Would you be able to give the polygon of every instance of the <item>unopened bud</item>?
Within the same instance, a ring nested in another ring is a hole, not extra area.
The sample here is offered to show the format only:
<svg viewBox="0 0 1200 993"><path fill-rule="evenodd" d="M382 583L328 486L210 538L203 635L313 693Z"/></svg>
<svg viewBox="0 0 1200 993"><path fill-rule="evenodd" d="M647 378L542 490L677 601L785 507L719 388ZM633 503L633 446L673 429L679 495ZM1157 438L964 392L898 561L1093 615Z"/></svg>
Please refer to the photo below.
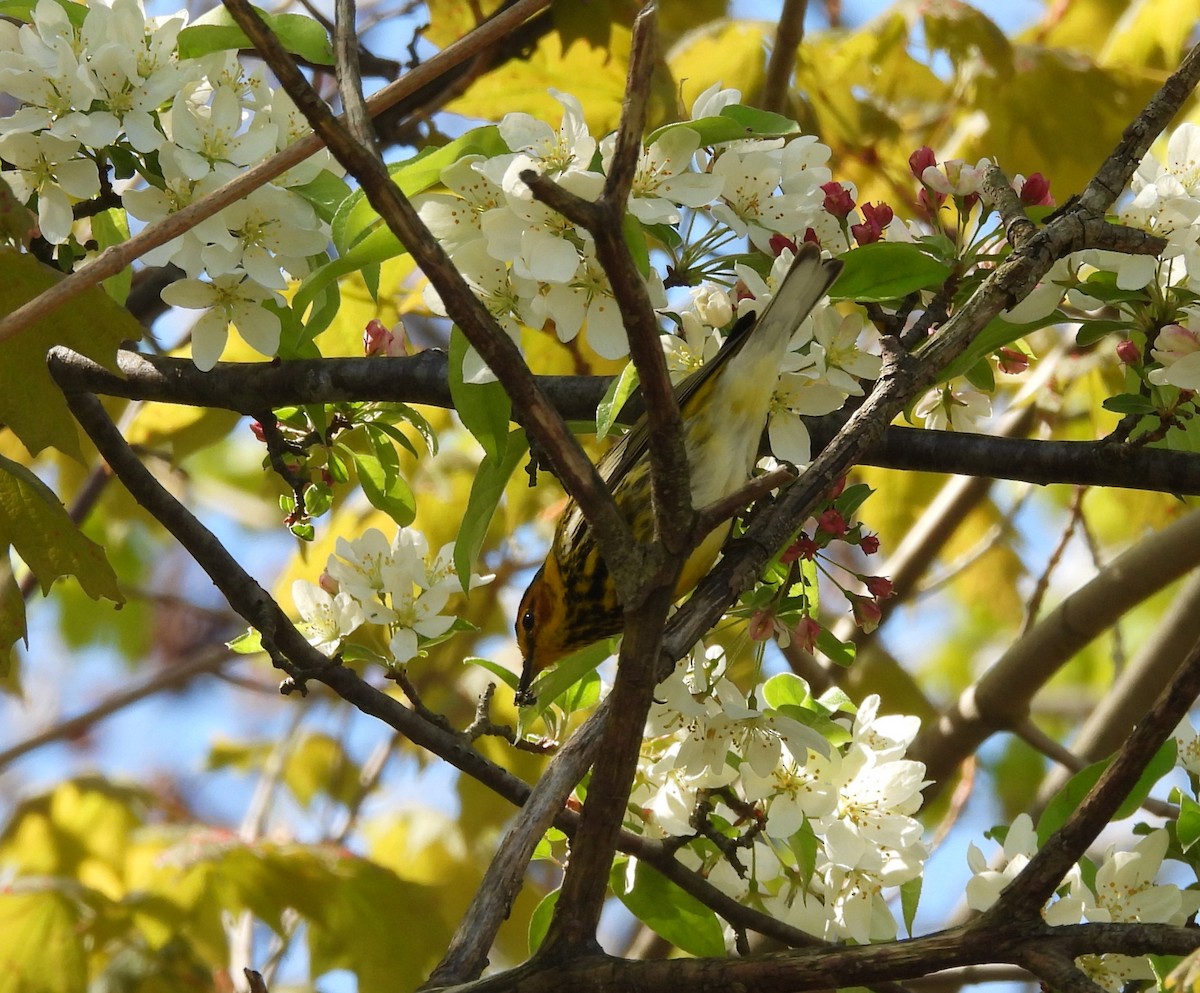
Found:
<svg viewBox="0 0 1200 993"><path fill-rule="evenodd" d="M850 190L837 181L831 181L821 185L821 189L825 194L823 207L828 213L837 218L844 218L855 208L855 202Z"/></svg>
<svg viewBox="0 0 1200 993"><path fill-rule="evenodd" d="M928 167L936 166L937 162L936 155L929 146L922 146L910 155L908 162L911 171L916 178L921 179L923 173Z"/></svg>
<svg viewBox="0 0 1200 993"><path fill-rule="evenodd" d="M1120 361L1128 365L1134 365L1140 363L1141 359L1141 355L1140 350L1135 342L1130 339L1122 339L1116 346L1116 353Z"/></svg>
<svg viewBox="0 0 1200 993"><path fill-rule="evenodd" d="M768 244L773 255L779 257L785 249L790 249L794 254L799 250L795 240L784 235L779 233L775 233L770 236Z"/></svg>

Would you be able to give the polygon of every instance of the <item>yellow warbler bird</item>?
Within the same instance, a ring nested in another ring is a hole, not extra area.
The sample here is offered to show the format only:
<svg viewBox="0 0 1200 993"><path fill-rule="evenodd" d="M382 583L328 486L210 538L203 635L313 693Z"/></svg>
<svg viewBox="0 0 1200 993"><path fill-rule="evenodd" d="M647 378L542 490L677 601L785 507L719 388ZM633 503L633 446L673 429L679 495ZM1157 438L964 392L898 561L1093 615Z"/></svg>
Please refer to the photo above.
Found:
<svg viewBox="0 0 1200 993"><path fill-rule="evenodd" d="M779 288L756 320L740 321L715 357L676 388L683 421L693 507L701 508L735 492L748 481L754 465L784 355L792 335L841 272L841 262L822 259L816 246L806 244L798 253ZM516 635L524 660L517 696L518 702L531 702L529 688L536 674L573 652L622 630L622 606L591 530L577 505L571 500L560 519L547 557L523 596L517 616ZM643 416L597 466L637 541L651 540L654 528L647 440L648 427ZM710 569L731 527L728 521L711 532L687 559L676 587L677 598L689 593Z"/></svg>

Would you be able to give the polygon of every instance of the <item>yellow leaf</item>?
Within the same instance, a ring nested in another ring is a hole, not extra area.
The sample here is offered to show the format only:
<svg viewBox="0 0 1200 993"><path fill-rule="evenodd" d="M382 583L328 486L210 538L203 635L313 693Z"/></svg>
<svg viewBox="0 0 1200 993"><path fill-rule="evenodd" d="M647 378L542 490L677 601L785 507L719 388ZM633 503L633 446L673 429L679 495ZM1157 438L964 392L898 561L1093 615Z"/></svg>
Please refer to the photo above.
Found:
<svg viewBox="0 0 1200 993"><path fill-rule="evenodd" d="M86 961L79 907L64 894L48 887L35 890L15 891L8 889L0 893L0 957L0 993L23 993L34 990L44 993L76 993L87 986Z"/></svg>
<svg viewBox="0 0 1200 993"><path fill-rule="evenodd" d="M100 288L93 288L6 341L0 341L0 422L9 426L33 455L51 445L78 459L80 455L78 433L63 396L54 384L44 358L53 345L65 345L109 368L115 368L115 351L121 340L138 340L143 332L140 324ZM33 256L0 247L0 315L9 313L57 283L62 276L39 262Z"/></svg>
<svg viewBox="0 0 1200 993"><path fill-rule="evenodd" d="M684 108L689 112L697 96L714 83L741 91L744 103L753 104L755 95L761 87L765 77L765 61L764 46L770 36L769 25L755 23L721 20L706 24L681 39L667 56L673 77L678 80Z"/></svg>
<svg viewBox="0 0 1200 993"><path fill-rule="evenodd" d="M1132 3L1113 27L1098 57L1099 63L1106 66L1122 65L1172 71L1176 68L1189 45L1200 11L1199 0L1138 0Z"/></svg>
<svg viewBox="0 0 1200 993"><path fill-rule="evenodd" d="M610 45L606 48L595 46L583 39L576 39L565 48L557 32L546 35L527 60L513 59L476 82L459 98L448 105L447 110L466 116L499 121L507 112L524 112L558 127L564 107L547 91L552 88L571 93L582 105L592 135L602 135L617 128L624 91L630 36L628 28L613 25Z"/></svg>

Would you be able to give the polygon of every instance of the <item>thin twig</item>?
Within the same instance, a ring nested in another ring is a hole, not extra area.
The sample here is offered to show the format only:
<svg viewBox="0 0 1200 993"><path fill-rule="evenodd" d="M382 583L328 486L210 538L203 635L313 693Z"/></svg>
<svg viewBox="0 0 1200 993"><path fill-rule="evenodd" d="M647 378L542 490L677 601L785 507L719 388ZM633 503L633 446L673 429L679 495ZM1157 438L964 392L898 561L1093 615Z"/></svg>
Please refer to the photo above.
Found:
<svg viewBox="0 0 1200 993"><path fill-rule="evenodd" d="M356 0L336 0L334 40L335 65L339 94L342 102L347 127L362 146L379 156L379 146L363 94L361 71L359 58L360 52L356 28Z"/></svg>

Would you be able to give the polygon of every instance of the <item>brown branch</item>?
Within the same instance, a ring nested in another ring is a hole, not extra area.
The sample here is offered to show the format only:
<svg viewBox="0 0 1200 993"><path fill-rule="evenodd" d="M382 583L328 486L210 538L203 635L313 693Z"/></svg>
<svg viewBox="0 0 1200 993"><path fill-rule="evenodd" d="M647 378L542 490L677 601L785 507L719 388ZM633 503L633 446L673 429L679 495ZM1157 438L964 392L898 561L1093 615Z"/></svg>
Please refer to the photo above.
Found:
<svg viewBox="0 0 1200 993"><path fill-rule="evenodd" d="M623 115L610 171L591 232L596 240L597 255L614 286L622 288L617 294L652 431L648 440L656 530L660 541L653 547L668 554L639 575L615 576L619 591L636 584L640 589L636 600L623 596L625 632L610 700L610 716L605 729L603 750L598 754L552 922L539 956L555 958L594 948L609 877L639 759L647 715L653 700L664 622L675 597L675 586L685 558L692 551L690 478L679 407L667 372L654 313L644 284L624 240L622 222L640 153L649 83L655 59L655 8L650 4L636 19Z"/></svg>
<svg viewBox="0 0 1200 993"><path fill-rule="evenodd" d="M797 51L804 37L804 21L808 5L807 0L785 0L779 18L774 41L769 59L760 103L763 109L785 115L788 111L787 96L796 61Z"/></svg>
<svg viewBox="0 0 1200 993"><path fill-rule="evenodd" d="M344 110L346 125L350 132L363 147L379 155L378 143L363 94L360 61L360 50L356 27L356 0L336 0L334 34L335 68L339 94Z"/></svg>
<svg viewBox="0 0 1200 993"><path fill-rule="evenodd" d="M1189 51L1176 71L1172 73L1138 116L1126 129L1121 140L1074 203L1067 203L1066 208L1076 205L1094 215L1104 215L1125 189L1141 161L1159 135L1168 125L1200 81L1200 44Z"/></svg>
<svg viewBox="0 0 1200 993"><path fill-rule="evenodd" d="M451 407L446 354L432 349L407 358L342 358L253 363L221 363L209 373L199 372L190 360L147 356L131 351L117 352L117 374L78 354L61 349L55 356L57 378L66 388L110 396L226 409L253 416L263 409L314 403L385 401ZM888 468L1018 480L1042 484L1092 485L1200 495L1200 454L1095 442L1059 442L891 426L863 454L862 463ZM591 420L610 380L605 377L553 376L536 378L551 404L567 420ZM847 411L805 420L816 452L825 448L851 415ZM632 402L621 418L633 417Z"/></svg>
<svg viewBox="0 0 1200 993"><path fill-rule="evenodd" d="M1040 921L1002 922L989 928L968 927L952 929L924 937L887 943L802 950L732 959L692 958L649 960L622 960L597 953L554 964L533 963L471 983L469 993L560 993L563 989L585 990L618 989L632 993L670 993L683 988L692 993L727 993L731 989L746 989L761 993L791 993L918 978L941 970L997 963L1019 964L1027 968L1045 968L1050 954L1061 962L1088 954L1187 954L1200 946L1200 930L1151 924L1086 924L1052 928ZM1039 950L1030 962L1029 948Z"/></svg>
<svg viewBox="0 0 1200 993"><path fill-rule="evenodd" d="M925 724L909 755L926 763L927 776L937 784L946 784L960 761L996 731L1017 726L1027 718L1031 699L1062 665L1132 607L1200 565L1200 512L1194 511L1125 550L1090 581L1068 597L1003 654L940 720ZM927 799L939 788L929 787Z"/></svg>

